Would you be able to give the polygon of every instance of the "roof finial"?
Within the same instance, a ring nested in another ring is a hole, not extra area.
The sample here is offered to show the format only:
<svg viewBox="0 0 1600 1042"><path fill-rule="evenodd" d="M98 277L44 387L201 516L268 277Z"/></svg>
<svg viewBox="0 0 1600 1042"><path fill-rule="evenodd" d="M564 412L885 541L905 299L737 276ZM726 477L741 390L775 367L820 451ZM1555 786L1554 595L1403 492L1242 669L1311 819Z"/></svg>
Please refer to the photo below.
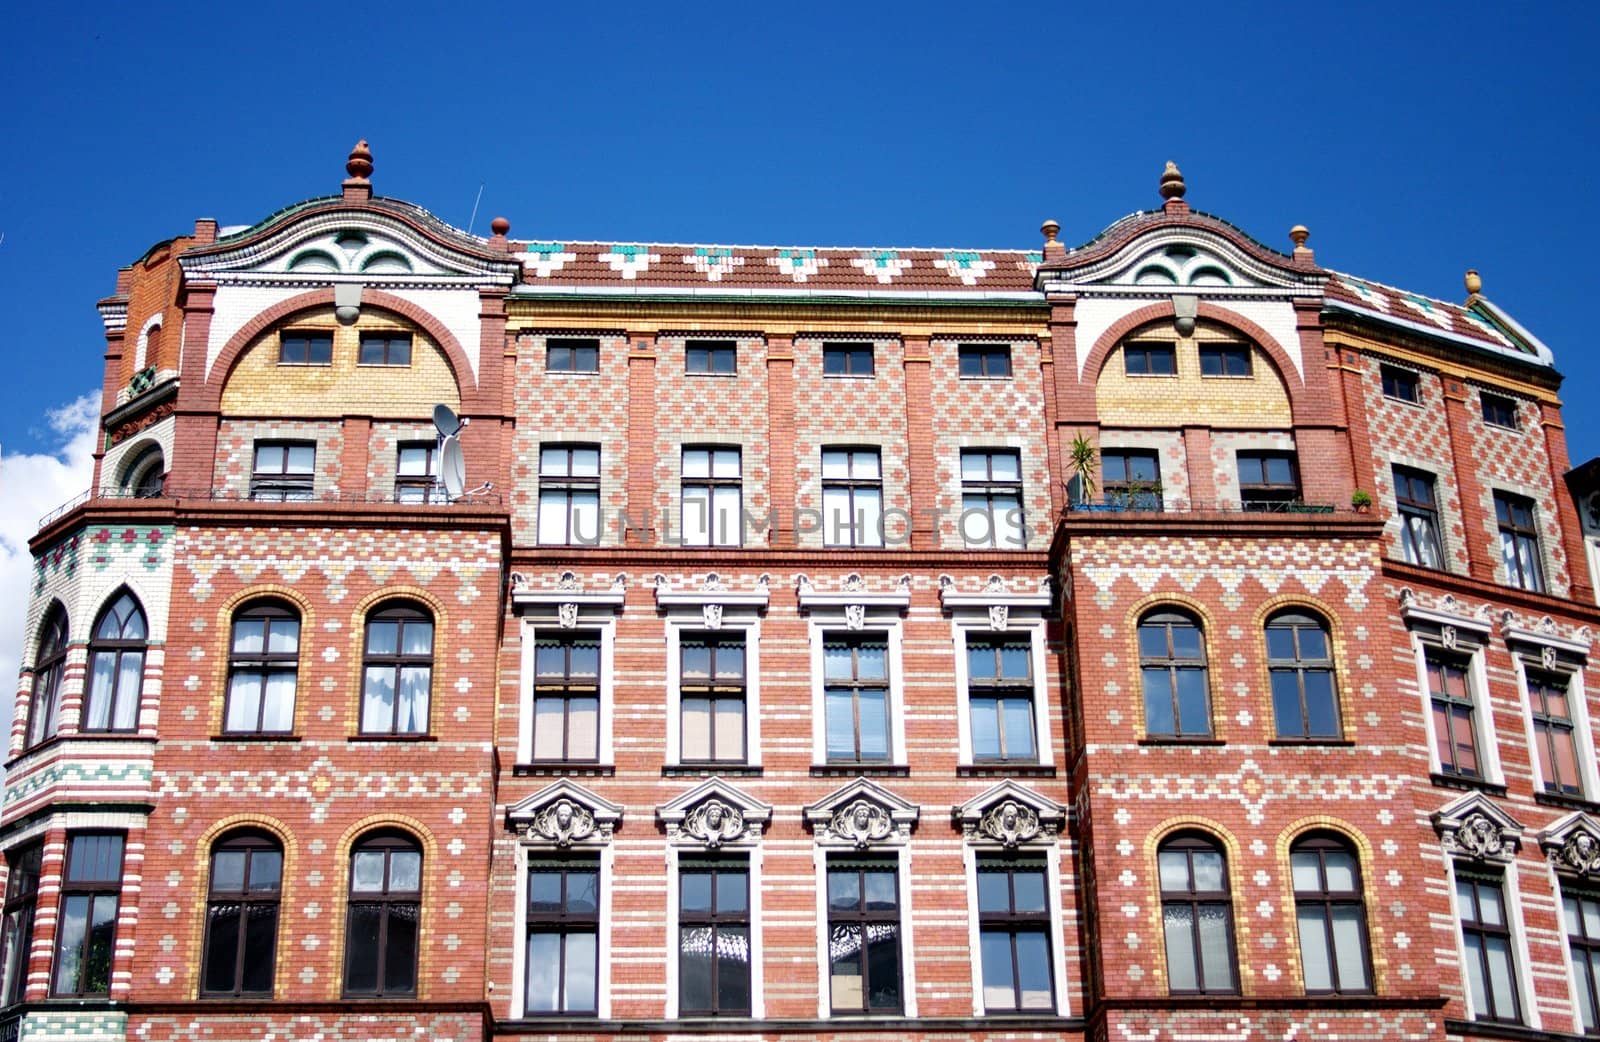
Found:
<svg viewBox="0 0 1600 1042"><path fill-rule="evenodd" d="M1045 237L1042 252L1042 258L1047 261L1065 256L1066 251L1064 246L1057 239L1060 228L1059 223L1053 219L1047 219L1041 224L1040 231Z"/></svg>
<svg viewBox="0 0 1600 1042"><path fill-rule="evenodd" d="M1060 227L1058 222L1053 219L1047 219L1041 224L1040 231L1045 237L1047 244L1055 242L1059 232Z"/></svg>
<svg viewBox="0 0 1600 1042"><path fill-rule="evenodd" d="M1469 302L1480 294L1482 289L1482 281L1477 269L1468 269L1465 274L1464 281L1465 287L1469 296Z"/></svg>
<svg viewBox="0 0 1600 1042"><path fill-rule="evenodd" d="M1304 247L1309 237L1309 230L1303 225L1295 225L1290 230L1288 234L1297 249Z"/></svg>
<svg viewBox="0 0 1600 1042"><path fill-rule="evenodd" d="M509 220L502 216L497 216L491 222L491 230L494 235L504 237L509 231L511 226Z"/></svg>
<svg viewBox="0 0 1600 1042"><path fill-rule="evenodd" d="M1175 162L1168 160L1160 179L1160 194L1165 200L1182 199L1186 193L1186 186L1181 173Z"/></svg>
<svg viewBox="0 0 1600 1042"><path fill-rule="evenodd" d="M357 142L349 155L346 166L347 172L351 179L362 180L368 179L373 171L372 154L368 146L367 141L363 139Z"/></svg>

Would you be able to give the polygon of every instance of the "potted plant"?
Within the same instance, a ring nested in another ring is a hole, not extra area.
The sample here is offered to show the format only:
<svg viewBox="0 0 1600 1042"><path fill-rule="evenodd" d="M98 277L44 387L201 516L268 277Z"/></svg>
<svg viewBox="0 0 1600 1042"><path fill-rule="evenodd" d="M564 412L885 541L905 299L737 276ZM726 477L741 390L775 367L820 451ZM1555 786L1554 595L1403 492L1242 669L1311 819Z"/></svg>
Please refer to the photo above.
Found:
<svg viewBox="0 0 1600 1042"><path fill-rule="evenodd" d="M1087 507L1093 503L1096 491L1096 472L1098 460L1098 453L1095 445L1080 432L1074 438L1069 448L1069 461L1074 474L1075 489L1069 489L1069 499L1074 506Z"/></svg>
<svg viewBox="0 0 1600 1042"><path fill-rule="evenodd" d="M1364 490L1358 489L1352 493L1351 500L1352 508L1358 513L1367 513L1369 512L1373 502L1372 496Z"/></svg>

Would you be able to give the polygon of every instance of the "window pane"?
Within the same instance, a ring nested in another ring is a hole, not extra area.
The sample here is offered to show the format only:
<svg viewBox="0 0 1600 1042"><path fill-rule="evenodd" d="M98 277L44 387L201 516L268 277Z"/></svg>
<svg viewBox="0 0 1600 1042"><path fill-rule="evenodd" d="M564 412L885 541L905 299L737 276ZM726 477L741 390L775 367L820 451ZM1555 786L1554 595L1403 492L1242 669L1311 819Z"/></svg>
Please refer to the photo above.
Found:
<svg viewBox="0 0 1600 1042"><path fill-rule="evenodd" d="M1305 986L1308 991L1333 991L1333 972L1322 906L1300 908L1297 914L1300 948L1303 967Z"/></svg>
<svg viewBox="0 0 1600 1042"><path fill-rule="evenodd" d="M1368 989L1362 938L1364 928L1359 911L1353 907L1339 906L1332 909L1332 926L1335 952L1339 974L1339 986L1342 991L1360 991Z"/></svg>
<svg viewBox="0 0 1600 1042"><path fill-rule="evenodd" d="M433 627L430 622L419 620L409 620L404 627L402 653L408 655L423 655L430 654L432 650Z"/></svg>
<svg viewBox="0 0 1600 1042"><path fill-rule="evenodd" d="M592 1012L596 1011L597 981L597 936L591 933L572 933L566 939L565 1011L575 1013Z"/></svg>
<svg viewBox="0 0 1600 1042"><path fill-rule="evenodd" d="M863 760L888 760L889 750L887 706L887 694L881 691L864 691L859 693L860 735L860 755Z"/></svg>
<svg viewBox="0 0 1600 1042"><path fill-rule="evenodd" d="M598 910L599 875L597 871L570 871L567 875L567 907L569 912L576 914L592 914Z"/></svg>
<svg viewBox="0 0 1600 1042"><path fill-rule="evenodd" d="M1004 703L1005 755L1011 759L1031 759L1035 757L1035 747L1033 734L1033 703L1019 699L1011 699Z"/></svg>
<svg viewBox="0 0 1600 1042"><path fill-rule="evenodd" d="M1319 670L1308 670L1303 674L1308 720L1308 733L1314 737L1337 737L1339 733L1336 696L1333 689L1331 673Z"/></svg>
<svg viewBox="0 0 1600 1042"><path fill-rule="evenodd" d="M1233 974L1229 949L1231 925L1227 909L1218 905L1201 905L1199 926L1201 956L1203 964L1203 980L1206 991L1227 991L1233 989Z"/></svg>
<svg viewBox="0 0 1600 1042"><path fill-rule="evenodd" d="M860 680L882 680L887 678L887 649L885 645L864 644L857 647L856 659L858 672Z"/></svg>
<svg viewBox="0 0 1600 1042"><path fill-rule="evenodd" d="M270 623L267 636L267 652L277 654L295 654L298 650L299 622L295 619L273 618Z"/></svg>
<svg viewBox="0 0 1600 1042"><path fill-rule="evenodd" d="M1189 905L1166 905L1163 909L1163 924L1167 962L1169 988L1174 991L1194 991L1199 989L1199 976L1195 958L1192 911Z"/></svg>
<svg viewBox="0 0 1600 1042"><path fill-rule="evenodd" d="M1167 892L1187 892L1190 888L1190 872L1188 856L1184 851L1161 851L1158 855L1158 866L1161 891Z"/></svg>
<svg viewBox="0 0 1600 1042"><path fill-rule="evenodd" d="M683 873L680 877L680 910L684 912L707 912L711 911L712 885L712 876L708 872Z"/></svg>
<svg viewBox="0 0 1600 1042"><path fill-rule="evenodd" d="M276 904L257 904L251 906L246 914L246 934L240 990L245 993L268 994L273 990L273 972L275 968L275 946L278 908Z"/></svg>
<svg viewBox="0 0 1600 1042"><path fill-rule="evenodd" d="M717 930L717 1007L719 1011L744 1011L750 1009L750 951L747 927L722 927Z"/></svg>
<svg viewBox="0 0 1600 1042"><path fill-rule="evenodd" d="M829 644L824 646L824 678L830 680L851 680L853 676L853 661L852 649L849 645Z"/></svg>
<svg viewBox="0 0 1600 1042"><path fill-rule="evenodd" d="M1019 913L1037 912L1041 913L1046 911L1045 878L1043 872L1031 871L1019 871L1011 873L1015 906L1014 910Z"/></svg>
<svg viewBox="0 0 1600 1042"><path fill-rule="evenodd" d="M854 515L850 520L854 524L855 544L859 546L882 546L884 539L881 490L873 488L856 488L854 492Z"/></svg>
<svg viewBox="0 0 1600 1042"><path fill-rule="evenodd" d="M249 673L236 673L230 679L228 702L228 717L224 728L229 731L256 731L260 706L262 679L261 674Z"/></svg>
<svg viewBox="0 0 1600 1042"><path fill-rule="evenodd" d="M716 876L716 908L719 913L737 913L747 910L747 877L741 872L719 872Z"/></svg>
<svg viewBox="0 0 1600 1042"><path fill-rule="evenodd" d="M1487 925L1504 926L1505 922L1500 889L1498 885L1480 885L1476 887L1478 899L1479 921Z"/></svg>
<svg viewBox="0 0 1600 1042"><path fill-rule="evenodd" d="M1008 931L983 930L980 939L982 972L985 1008L993 1010L1015 1009L1017 1005L1011 937Z"/></svg>
<svg viewBox="0 0 1600 1042"><path fill-rule="evenodd" d="M400 672L400 688L397 719L395 729L397 733L421 734L427 732L431 678L431 669L427 667L405 667Z"/></svg>
<svg viewBox="0 0 1600 1042"><path fill-rule="evenodd" d="M1306 735L1306 727L1301 711L1298 674L1291 671L1275 671L1269 675L1277 732L1280 737L1301 737Z"/></svg>
<svg viewBox="0 0 1600 1042"><path fill-rule="evenodd" d="M237 904L211 904L207 916L206 961L203 970L202 990L210 992L227 992L233 990L235 981L241 906Z"/></svg>
<svg viewBox="0 0 1600 1042"><path fill-rule="evenodd" d="M859 873L851 869L837 869L827 872L827 898L829 908L835 910L855 910L861 905L862 895Z"/></svg>
<svg viewBox="0 0 1600 1042"><path fill-rule="evenodd" d="M1166 658L1168 653L1167 642L1167 631L1164 625L1157 623L1146 623L1139 627L1138 635L1140 655L1144 658Z"/></svg>
<svg viewBox="0 0 1600 1042"><path fill-rule="evenodd" d="M981 871L978 874L978 905L980 913L985 912L1008 913L1011 909L1010 884L1010 874L1005 872Z"/></svg>
<svg viewBox="0 0 1600 1042"><path fill-rule="evenodd" d="M1323 889L1320 870L1320 859L1317 853L1310 851L1297 851L1291 854L1291 872L1293 889L1300 893L1319 893Z"/></svg>
<svg viewBox="0 0 1600 1042"><path fill-rule="evenodd" d="M397 850L390 854L389 876L389 892L412 892L420 890L420 879L421 857L419 852Z"/></svg>
<svg viewBox="0 0 1600 1042"><path fill-rule="evenodd" d="M715 707L715 756L723 760L743 760L745 755L744 746L744 702L731 698L717 700Z"/></svg>
<svg viewBox="0 0 1600 1042"><path fill-rule="evenodd" d="M415 904L399 903L388 906L384 972L385 970L384 991L389 994L407 994L415 991L415 979L419 906Z"/></svg>
<svg viewBox="0 0 1600 1042"><path fill-rule="evenodd" d="M528 895L530 911L559 911L562 903L562 874L554 871L535 871L530 873Z"/></svg>
<svg viewBox="0 0 1600 1042"><path fill-rule="evenodd" d="M366 732L387 732L393 727L395 698L394 683L395 670L389 666L366 667L363 691L362 730Z"/></svg>
<svg viewBox="0 0 1600 1042"><path fill-rule="evenodd" d="M1328 890L1337 893L1348 893L1358 890L1358 879L1355 857L1348 852L1329 850L1324 853Z"/></svg>
<svg viewBox="0 0 1600 1042"><path fill-rule="evenodd" d="M121 655L120 672L117 689L117 700L110 723L112 727L123 730L130 730L135 728L142 682L143 654L139 652L125 652ZM96 717L104 714L97 711Z"/></svg>
<svg viewBox="0 0 1600 1042"><path fill-rule="evenodd" d="M1030 675L1030 644L1010 643L1001 646L1000 652L1001 676L1008 679L1027 679Z"/></svg>
<svg viewBox="0 0 1600 1042"><path fill-rule="evenodd" d="M538 539L540 543L548 545L567 543L567 497L565 491L551 490L542 490L540 494L538 518Z"/></svg>
<svg viewBox="0 0 1600 1042"><path fill-rule="evenodd" d="M1473 1010L1481 1016L1489 1013L1487 984L1483 970L1483 936L1475 932L1466 932L1463 937L1466 966Z"/></svg>
<svg viewBox="0 0 1600 1042"><path fill-rule="evenodd" d="M847 690L830 690L825 693L826 733L826 749L829 759L854 759L856 754L855 737L854 702L851 692Z"/></svg>
<svg viewBox="0 0 1600 1042"><path fill-rule="evenodd" d="M1184 623L1172 623L1171 628L1172 651L1175 658L1198 659L1202 657L1202 644L1200 631L1197 627Z"/></svg>
<svg viewBox="0 0 1600 1042"><path fill-rule="evenodd" d="M895 1011L901 1009L900 958L899 931L895 925L879 923L866 925L868 974L871 984L866 1007L873 1011Z"/></svg>
<svg viewBox="0 0 1600 1042"><path fill-rule="evenodd" d="M1147 668L1142 670L1147 733L1154 735L1170 735L1176 733L1170 671L1160 668Z"/></svg>
<svg viewBox="0 0 1600 1042"><path fill-rule="evenodd" d="M351 891L361 893L380 893L384 887L385 852L376 851L358 851L353 857Z"/></svg>
<svg viewBox="0 0 1600 1042"><path fill-rule="evenodd" d="M210 887L215 892L240 892L244 890L246 855L243 850L222 850L213 854Z"/></svg>
<svg viewBox="0 0 1600 1042"><path fill-rule="evenodd" d="M1221 854L1210 851L1193 851L1190 856L1194 875L1194 888L1196 892L1212 893L1224 890L1225 863Z"/></svg>
<svg viewBox="0 0 1600 1042"><path fill-rule="evenodd" d="M1183 734L1206 734L1210 732L1209 712L1205 671L1198 669L1179 669L1174 672L1177 684L1179 723L1179 732Z"/></svg>
<svg viewBox="0 0 1600 1042"><path fill-rule="evenodd" d="M865 880L865 903L868 911L893 911L898 905L896 872L889 870L870 870L863 873Z"/></svg>
<svg viewBox="0 0 1600 1042"><path fill-rule="evenodd" d="M679 982L680 993L679 997L680 1011L694 1012L707 1011L712 1008L711 971L713 932L711 926L680 927Z"/></svg>
<svg viewBox="0 0 1600 1042"><path fill-rule="evenodd" d="M711 758L711 729L710 700L694 698L682 700L681 735L682 757L689 760L707 760Z"/></svg>
<svg viewBox="0 0 1600 1042"><path fill-rule="evenodd" d="M531 933L528 938L525 1006L529 1012L554 1012L559 1010L559 974L562 935L551 933Z"/></svg>
<svg viewBox="0 0 1600 1042"><path fill-rule="evenodd" d="M998 701L987 698L971 699L970 707L971 735L973 755L978 758L998 758L1002 752L1000 742Z"/></svg>
<svg viewBox="0 0 1600 1042"><path fill-rule="evenodd" d="M1051 964L1048 939L1044 931L1018 931L1015 938L1018 974L1021 993L1021 1009L1048 1009L1051 1005Z"/></svg>
<svg viewBox="0 0 1600 1042"><path fill-rule="evenodd" d="M315 445L289 445L287 449L287 457L285 467L285 473L292 474L313 474L315 455Z"/></svg>
<svg viewBox="0 0 1600 1042"><path fill-rule="evenodd" d="M592 760L598 757L598 700L593 698L576 698L569 701L568 744L568 758L576 760Z"/></svg>
<svg viewBox="0 0 1600 1042"><path fill-rule="evenodd" d="M1512 974L1512 967L1508 941L1503 937L1491 936L1484 938L1485 954L1488 966L1488 984L1492 997L1495 1017L1505 1019L1516 1019L1518 1008Z"/></svg>
<svg viewBox="0 0 1600 1042"><path fill-rule="evenodd" d="M233 652L237 655L259 654L264 646L265 621L257 618L236 619L233 628Z"/></svg>

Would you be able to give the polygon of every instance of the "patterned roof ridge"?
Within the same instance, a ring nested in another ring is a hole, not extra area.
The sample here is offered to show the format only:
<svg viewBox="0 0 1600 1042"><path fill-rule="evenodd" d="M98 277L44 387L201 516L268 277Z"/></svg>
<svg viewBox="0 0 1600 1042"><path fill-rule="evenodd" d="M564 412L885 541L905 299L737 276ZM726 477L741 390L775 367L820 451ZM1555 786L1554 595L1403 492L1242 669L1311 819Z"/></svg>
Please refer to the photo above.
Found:
<svg viewBox="0 0 1600 1042"><path fill-rule="evenodd" d="M525 250L530 245L540 246L554 244L592 246L618 246L647 247L653 250L714 249L760 251L805 250L839 252L861 252L975 253L984 255L1015 254L1021 257L1040 254L1039 248L988 248L964 246L893 246L871 245L862 246L794 243L778 244L700 243L563 238L556 236L510 240L513 252Z"/></svg>
<svg viewBox="0 0 1600 1042"><path fill-rule="evenodd" d="M1147 223L1197 223L1214 222L1231 230L1264 252L1282 260L1286 264L1293 264L1293 256L1267 245L1235 223L1209 212L1191 209L1182 218L1177 218L1161 209L1135 211L1114 221L1084 243L1067 249L1068 256L1088 251L1128 229Z"/></svg>
<svg viewBox="0 0 1600 1042"><path fill-rule="evenodd" d="M425 208L405 200L391 197L374 196L364 204L357 204L358 208L386 211L419 220L441 237L468 251L482 255L494 252L488 245L488 240L456 227ZM297 213L345 203L342 194L310 198L285 206L250 225L226 235L220 235L213 242L201 247L191 247L191 252L212 252L225 249L235 243L249 238Z"/></svg>
<svg viewBox="0 0 1600 1042"><path fill-rule="evenodd" d="M1549 364L1554 360L1547 349L1523 333L1511 317L1481 296L1476 299L1486 310L1481 314L1471 306L1444 300L1334 269L1328 269L1333 277L1324 288L1327 299L1363 307L1393 320L1415 324L1425 329L1431 325L1445 332L1481 343L1492 349L1524 358L1532 357Z"/></svg>

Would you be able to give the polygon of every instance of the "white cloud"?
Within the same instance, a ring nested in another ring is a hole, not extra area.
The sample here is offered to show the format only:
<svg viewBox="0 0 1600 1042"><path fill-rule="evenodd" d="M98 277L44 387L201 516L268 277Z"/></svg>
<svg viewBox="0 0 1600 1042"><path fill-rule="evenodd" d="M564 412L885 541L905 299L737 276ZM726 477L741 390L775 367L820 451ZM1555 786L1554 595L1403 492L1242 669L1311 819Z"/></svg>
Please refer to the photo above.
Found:
<svg viewBox="0 0 1600 1042"><path fill-rule="evenodd" d="M92 479L93 455L98 434L100 395L96 390L46 414L53 451L36 454L7 455L0 459L0 582L0 718L7 720L7 734L12 710L11 697L19 668L33 567L28 542L43 515L89 488Z"/></svg>

